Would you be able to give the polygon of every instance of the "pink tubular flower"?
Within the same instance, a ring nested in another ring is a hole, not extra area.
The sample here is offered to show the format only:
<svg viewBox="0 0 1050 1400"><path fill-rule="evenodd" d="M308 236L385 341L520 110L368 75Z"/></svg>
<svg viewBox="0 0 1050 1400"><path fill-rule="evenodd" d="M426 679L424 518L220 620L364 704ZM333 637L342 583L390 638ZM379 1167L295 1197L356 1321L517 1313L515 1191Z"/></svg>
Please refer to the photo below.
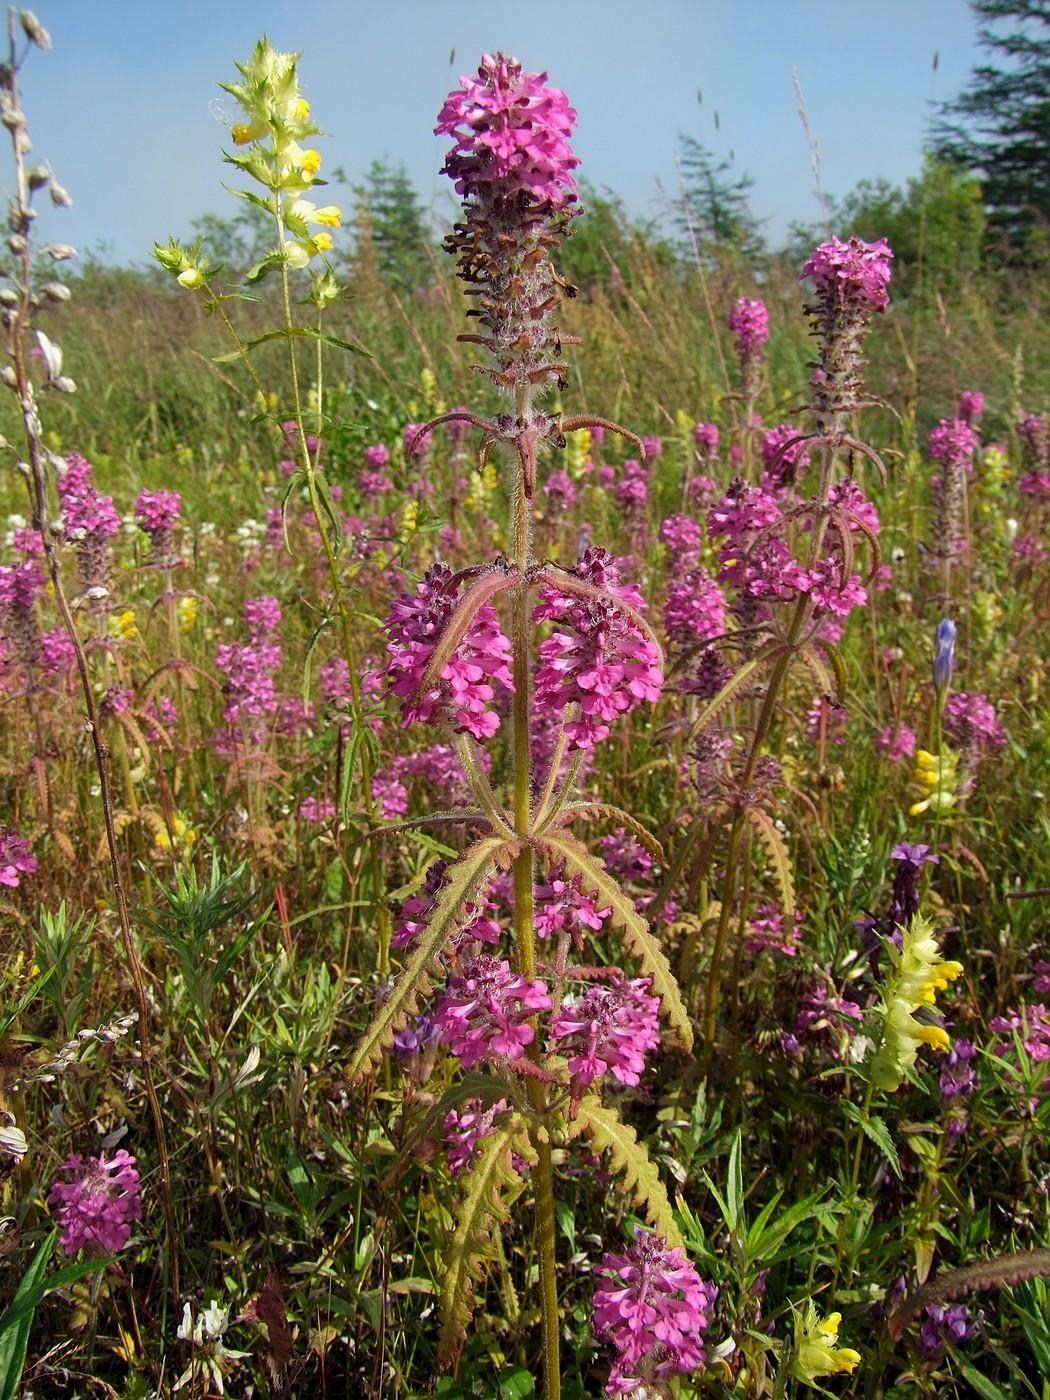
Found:
<svg viewBox="0 0 1050 1400"><path fill-rule="evenodd" d="M930 433L928 440L928 452L932 458L954 464L962 463L972 470L973 457L980 445L979 438L969 422L960 418L942 419Z"/></svg>
<svg viewBox="0 0 1050 1400"><path fill-rule="evenodd" d="M769 321L767 308L760 299L740 298L731 309L728 318L728 328L736 338L738 354L742 357L755 355L769 339Z"/></svg>
<svg viewBox="0 0 1050 1400"><path fill-rule="evenodd" d="M79 1154L68 1156L61 1170L75 1175L72 1182L55 1182L49 1196L49 1204L54 1208L59 1230L59 1241L65 1253L70 1256L82 1248L112 1254L125 1247L130 1235L132 1222L142 1217L139 1173L135 1169L135 1158L120 1148L109 1161L102 1155L85 1163Z"/></svg>
<svg viewBox="0 0 1050 1400"><path fill-rule="evenodd" d="M605 1254L602 1261L603 1281L594 1294L594 1333L612 1342L619 1354L610 1374L606 1393L613 1396L629 1394L669 1376L691 1374L706 1362L703 1334L710 1326L718 1288L701 1280L695 1268L686 1260L681 1247L668 1248L662 1237L636 1229L635 1240L623 1255Z"/></svg>
<svg viewBox="0 0 1050 1400"><path fill-rule="evenodd" d="M490 196L510 197L520 193L555 210L575 201L576 186L571 172L579 163L566 142L578 120L563 91L545 86L547 74L525 74L518 60L485 54L475 76L460 78L461 88L450 93L439 115L435 134L454 137L457 142L446 158L444 173L454 180L457 192L466 199L474 196L485 202Z"/></svg>
<svg viewBox="0 0 1050 1400"><path fill-rule="evenodd" d="M411 594L396 599L385 624L389 639L386 649L390 659L382 674L388 677L389 691L404 700L403 724L449 722L457 732L468 732L481 741L492 736L500 726L499 716L488 707L495 694L494 685L513 691L510 645L500 626L499 617L491 604L482 605L459 646L442 671L437 685L423 696L414 700L433 651L453 615L458 585L447 565L433 564Z"/></svg>
<svg viewBox="0 0 1050 1400"><path fill-rule="evenodd" d="M501 1098L485 1109L482 1099L471 1099L462 1110L451 1110L444 1119L444 1137L450 1173L455 1180L472 1166L480 1151L482 1142L493 1132L498 1117L508 1110L507 1100Z"/></svg>
<svg viewBox="0 0 1050 1400"><path fill-rule="evenodd" d="M884 238L870 244L853 236L844 242L836 238L818 246L803 268L802 277L814 277L818 296L828 296L843 303L882 311L889 303L887 287L891 276L890 260L894 255Z"/></svg>
<svg viewBox="0 0 1050 1400"><path fill-rule="evenodd" d="M590 986L583 996L564 1002L549 1026L552 1040L568 1042L560 1048L567 1056L574 1092L580 1093L609 1071L622 1084L637 1085L645 1068L645 1051L660 1046L658 1020L659 998L649 995L651 979L625 979L617 974L607 985Z"/></svg>
<svg viewBox="0 0 1050 1400"><path fill-rule="evenodd" d="M38 861L32 854L27 840L19 836L14 829L5 825L0 825L0 885L9 888L18 888L22 874L34 874L38 868Z"/></svg>
<svg viewBox="0 0 1050 1400"><path fill-rule="evenodd" d="M552 634L539 648L541 665L536 677L535 710L562 712L573 702L580 706L580 715L565 726L569 749L589 750L609 735L611 723L643 702L659 700L664 682L659 647L646 636L628 614L620 610L610 599L574 599Z"/></svg>
<svg viewBox="0 0 1050 1400"><path fill-rule="evenodd" d="M536 883L535 892L535 932L538 937L545 939L567 933L579 947L583 944L584 930L598 931L611 912L611 907L597 908L593 897L582 893L580 875L566 879L564 865L551 867L547 884Z"/></svg>
<svg viewBox="0 0 1050 1400"><path fill-rule="evenodd" d="M521 1059L536 1032L528 1020L537 1012L550 1009L552 1003L545 984L541 979L530 980L512 973L509 962L484 954L479 954L467 961L462 973L451 977L434 1016L445 1041L467 1070L484 1060L502 1057L512 1060Z"/></svg>

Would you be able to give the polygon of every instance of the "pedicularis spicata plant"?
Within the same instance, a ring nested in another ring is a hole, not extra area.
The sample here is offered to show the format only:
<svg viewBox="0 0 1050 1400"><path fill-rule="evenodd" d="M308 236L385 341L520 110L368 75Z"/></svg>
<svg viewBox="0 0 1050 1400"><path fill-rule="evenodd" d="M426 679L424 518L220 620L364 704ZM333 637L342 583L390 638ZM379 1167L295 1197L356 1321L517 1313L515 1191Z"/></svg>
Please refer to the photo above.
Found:
<svg viewBox="0 0 1050 1400"><path fill-rule="evenodd" d="M710 1296L680 1253L682 1240L658 1173L633 1131L601 1097L605 1078L638 1084L662 1019L686 1052L693 1042L690 1022L665 955L632 900L572 829L600 809L572 801L577 772L622 716L661 697L663 649L644 617L644 601L606 550L590 544L570 568L537 559L533 548L533 521L543 452L573 430L594 426L622 432L603 420L545 412L540 402L553 385L565 385L564 347L573 341L554 324L564 288L552 260L576 210L575 159L568 144L577 117L563 93L499 54L448 97L436 130L456 140L444 167L463 199L463 216L448 239L482 333L461 337L489 354L481 368L501 390L507 408L490 419L462 411L436 420L467 422L483 434L482 456L500 455L509 502L512 546L509 553L455 571L436 562L412 591L396 601L387 621L388 683L403 702L404 723L440 724L452 730L475 807L433 815L431 822L462 822L474 839L458 859L431 872L426 901L394 937L407 959L349 1067L352 1078L363 1074L421 1011L469 1076L441 1101L470 1148L462 1154L465 1186L442 1278L443 1355L454 1359L467 1335L474 1283L514 1202L527 1192L533 1202L542 1315L544 1395L556 1398L561 1386L553 1153L581 1138L603 1153L645 1210L656 1234L641 1237L626 1258L606 1262L637 1283L599 1308L598 1331L620 1349L617 1390L693 1369L702 1359ZM606 966L578 962L586 930L605 928ZM505 746L506 799L488 777L490 745L509 731ZM613 815L651 850L660 848L626 811ZM511 938L486 913L503 899L510 905Z"/></svg>

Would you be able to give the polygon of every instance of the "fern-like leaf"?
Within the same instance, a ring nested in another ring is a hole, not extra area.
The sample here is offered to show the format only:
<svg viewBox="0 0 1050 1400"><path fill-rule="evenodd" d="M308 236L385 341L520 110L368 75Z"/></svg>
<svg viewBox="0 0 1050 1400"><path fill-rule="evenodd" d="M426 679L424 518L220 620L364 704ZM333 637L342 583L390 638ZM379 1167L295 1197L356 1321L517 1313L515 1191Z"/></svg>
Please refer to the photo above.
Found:
<svg viewBox="0 0 1050 1400"><path fill-rule="evenodd" d="M790 857L783 837L768 813L758 807L748 807L746 811L771 868L778 892L786 931L790 935L795 913L795 891Z"/></svg>
<svg viewBox="0 0 1050 1400"><path fill-rule="evenodd" d="M352 1083L380 1061L384 1048L417 1010L417 997L430 991L428 972L453 930L465 904L473 900L484 881L503 863L513 856L514 849L500 838L490 837L476 842L449 869L426 928L418 937L400 977L386 997L358 1046L347 1068L347 1076Z"/></svg>
<svg viewBox="0 0 1050 1400"><path fill-rule="evenodd" d="M567 873L581 875L583 889L587 894L598 896L598 904L611 906L613 924L623 930L625 944L629 952L639 960L643 974L652 979L652 992L660 998L662 1007L685 1050L691 1050L693 1042L692 1025L678 985L667 959L647 923L599 859L573 836L561 831L547 834L535 843L537 848L565 862Z"/></svg>
<svg viewBox="0 0 1050 1400"><path fill-rule="evenodd" d="M613 1170L621 1175L624 1187L638 1204L643 1205L649 1221L670 1246L682 1246L683 1240L673 1214L671 1205L657 1168L631 1126L622 1122L614 1111L604 1106L596 1097L588 1096L580 1104L576 1118L566 1126L570 1137L587 1136L596 1152L609 1151Z"/></svg>
<svg viewBox="0 0 1050 1400"><path fill-rule="evenodd" d="M471 1320L474 1306L474 1286L483 1276L493 1231L510 1220L510 1205L522 1190L523 1181L512 1165L511 1148L533 1161L535 1154L529 1146L517 1113L483 1140L477 1158L464 1176L465 1194L454 1212L456 1224L445 1252L445 1272L441 1282L441 1305L442 1323L438 1345L439 1362L446 1368L456 1360L466 1339L466 1329Z"/></svg>
<svg viewBox="0 0 1050 1400"><path fill-rule="evenodd" d="M666 864L666 855L660 842L645 826L629 813L614 804L602 802L575 802L564 805L557 814L551 825L561 826L579 817L584 817L592 820L610 818L636 836L645 849L661 864Z"/></svg>
<svg viewBox="0 0 1050 1400"><path fill-rule="evenodd" d="M689 740L690 744L740 695L756 680L768 663L774 659L775 652L767 651L744 663L716 696L711 699L699 715L690 732Z"/></svg>

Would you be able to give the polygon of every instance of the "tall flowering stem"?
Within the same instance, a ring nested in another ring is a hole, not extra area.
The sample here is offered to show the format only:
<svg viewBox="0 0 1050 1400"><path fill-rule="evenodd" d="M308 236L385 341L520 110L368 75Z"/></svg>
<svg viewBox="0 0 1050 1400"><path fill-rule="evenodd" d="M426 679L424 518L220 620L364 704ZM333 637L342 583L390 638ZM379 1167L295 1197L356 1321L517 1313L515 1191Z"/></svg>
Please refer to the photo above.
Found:
<svg viewBox="0 0 1050 1400"><path fill-rule="evenodd" d="M538 445L554 433L554 423L534 406L539 393L566 374L560 348L567 342L551 323L560 300L560 282L548 257L567 227L577 195L572 171L578 164L567 143L577 119L563 92L546 86L546 75L526 74L516 59L485 55L477 73L450 94L439 115L436 133L456 138L444 168L463 200L463 217L446 241L474 303L470 312L485 333L459 337L488 349L494 362L482 369L510 398L512 409L487 427L487 440L509 445L517 461L512 469L513 563L523 580L510 593L513 690L514 830L520 849L513 862L514 931L519 971L529 980L536 977L534 910L535 858L532 843L532 780L530 745L532 625L529 588L524 581L533 567L532 524ZM531 1136L536 1155L537 1234L544 1341L544 1394L551 1400L560 1393L553 1173L549 1133L536 1129ZM527 1094L539 1121L547 1105L543 1083L529 1078ZM537 1063L541 1046L534 1039L527 1053Z"/></svg>
<svg viewBox="0 0 1050 1400"><path fill-rule="evenodd" d="M443 417L481 429L483 462L495 447L506 461L512 523L510 555L455 571L440 562L394 604L387 622L388 688L402 699L405 723L443 724L452 730L477 806L455 814L485 832L456 860L427 878L425 895L406 907L393 941L407 956L401 976L387 992L348 1069L351 1079L362 1074L405 1029L436 963L447 967L448 979L433 1015L443 1041L468 1071L485 1065L493 1081L490 1097L444 1119L454 1142L455 1175L470 1175L443 1277L441 1355L451 1361L464 1344L480 1257L529 1175L533 1194L543 1335L544 1400L561 1394L552 1145L557 1137L589 1137L638 1187L650 1219L672 1251L681 1246L680 1232L659 1174L646 1152L602 1102L597 1082L608 1072L623 1083L639 1083L647 1051L658 1044L657 1007L689 1049L689 1017L665 957L642 916L605 867L565 826L584 811L569 801L580 767L623 715L661 694L662 650L642 614L646 604L605 550L586 546L571 569L537 559L531 536L539 457L543 444L565 445L564 433L593 424L623 432L602 420L555 417L537 406L542 390L565 379L564 337L551 321L565 289L549 260L573 213L575 160L566 142L576 119L563 94L510 58L488 56L441 109L438 132L456 138L445 168L464 198L464 214L448 240L484 333L462 337L489 352L483 367L509 402L508 410L486 419L464 410ZM644 975L625 979L620 967L570 967L570 954L610 918ZM504 804L487 780L484 746L498 734L509 711L511 794ZM509 957L492 952L502 925L488 914L510 895L513 948ZM700 1353L688 1348L669 1362L684 1371ZM568 989L577 981L594 985L582 996ZM433 424L417 428L412 446Z"/></svg>
<svg viewBox="0 0 1050 1400"><path fill-rule="evenodd" d="M805 563L794 560L782 538L787 518L769 494L737 483L711 516L717 532L727 536L722 580L735 583L741 593L748 626L768 642L758 657L769 670L747 753L737 777L735 811L730 828L722 900L705 993L704 1026L706 1066L713 1064L723 961L734 917L747 917L739 904L756 784L764 758L763 752L792 664L818 633L823 616L842 617L867 598L858 576L850 575L855 534L876 550L877 516L850 478L840 481L840 461L845 451L867 459L883 474L882 464L874 450L852 436L848 424L863 404L861 348L873 314L886 309L892 253L883 239L872 245L853 238L822 243L803 267L803 276L814 279L815 298L806 308L820 349L812 380L814 431L798 433L783 440L769 471L772 476L780 458L799 446L820 454L820 475L814 496L791 514L809 527Z"/></svg>
<svg viewBox="0 0 1050 1400"><path fill-rule="evenodd" d="M3 319L9 360L0 379L17 396L27 456L18 466L27 483L32 523L42 542L45 562L59 612L74 653L98 783L121 944L132 981L137 1011L143 1082L157 1143L160 1193L167 1237L169 1281L176 1306L181 1293L180 1238L172 1198L170 1164L163 1118L154 1078L150 1037L151 1015L144 974L132 928L115 823L109 767L110 752L103 738L103 723L84 644L76 624L75 609L100 604L108 595L104 583L82 578L83 590L71 601L63 575L58 546L64 530L51 512L51 474L67 465L46 450L38 405L38 392L73 394L77 386L62 370L62 350L39 328L35 335L44 356L44 381L38 386L32 380L27 339L41 310L68 297L68 288L35 290L34 257L29 238L35 216L33 195L47 187L54 205L68 207L71 198L47 167L25 168L31 146L26 119L22 111L18 79L25 52L19 58L16 8L9 8L9 58L0 69L0 110L12 140L16 187L8 205L7 246L12 259L10 277L15 300L4 307ZM22 26L31 47L49 48L49 36L30 11L21 11ZM44 248L39 255L57 263L76 257L75 248L57 242ZM95 520L96 535L104 535L109 525L103 515Z"/></svg>

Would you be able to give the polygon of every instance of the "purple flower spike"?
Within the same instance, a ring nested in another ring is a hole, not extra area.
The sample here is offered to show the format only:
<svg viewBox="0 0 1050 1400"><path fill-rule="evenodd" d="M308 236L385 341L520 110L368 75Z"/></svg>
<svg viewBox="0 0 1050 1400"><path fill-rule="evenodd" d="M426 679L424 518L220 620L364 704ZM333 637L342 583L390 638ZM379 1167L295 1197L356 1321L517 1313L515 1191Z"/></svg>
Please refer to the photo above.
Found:
<svg viewBox="0 0 1050 1400"><path fill-rule="evenodd" d="M482 1061L504 1057L510 1060L521 1059L535 1035L534 1027L529 1022L536 1012L550 1009L552 1004L544 982L513 975L508 961L481 954L467 961L462 974L451 977L435 1016L444 1040L468 1070Z"/></svg>
<svg viewBox="0 0 1050 1400"><path fill-rule="evenodd" d="M767 308L760 299L740 298L731 309L728 318L728 328L736 338L738 355L742 357L755 355L769 339L769 320Z"/></svg>
<svg viewBox="0 0 1050 1400"><path fill-rule="evenodd" d="M636 1229L635 1241L623 1255L605 1254L601 1271L606 1277L594 1294L594 1333L612 1342L620 1354L611 1370L606 1393L613 1396L637 1393L642 1386L658 1385L667 1377L690 1374L704 1364L707 1357L701 1336L709 1329L718 1288L701 1280L695 1268L685 1258L681 1247L668 1248L663 1238Z"/></svg>
<svg viewBox="0 0 1050 1400"><path fill-rule="evenodd" d="M651 979L625 979L618 975L609 984L591 987L582 998L565 1002L551 1024L552 1039L566 1043L559 1047L566 1054L575 1092L580 1093L606 1073L611 1073L621 1084L637 1085L645 1068L645 1051L656 1048L660 1042L658 1024L659 998L650 995Z"/></svg>
<svg viewBox="0 0 1050 1400"><path fill-rule="evenodd" d="M852 237L844 242L836 238L818 246L803 268L801 276L814 278L819 296L829 296L844 303L881 311L888 305L889 299L887 288L891 277L890 259L894 256L885 239L869 244L858 238Z"/></svg>

